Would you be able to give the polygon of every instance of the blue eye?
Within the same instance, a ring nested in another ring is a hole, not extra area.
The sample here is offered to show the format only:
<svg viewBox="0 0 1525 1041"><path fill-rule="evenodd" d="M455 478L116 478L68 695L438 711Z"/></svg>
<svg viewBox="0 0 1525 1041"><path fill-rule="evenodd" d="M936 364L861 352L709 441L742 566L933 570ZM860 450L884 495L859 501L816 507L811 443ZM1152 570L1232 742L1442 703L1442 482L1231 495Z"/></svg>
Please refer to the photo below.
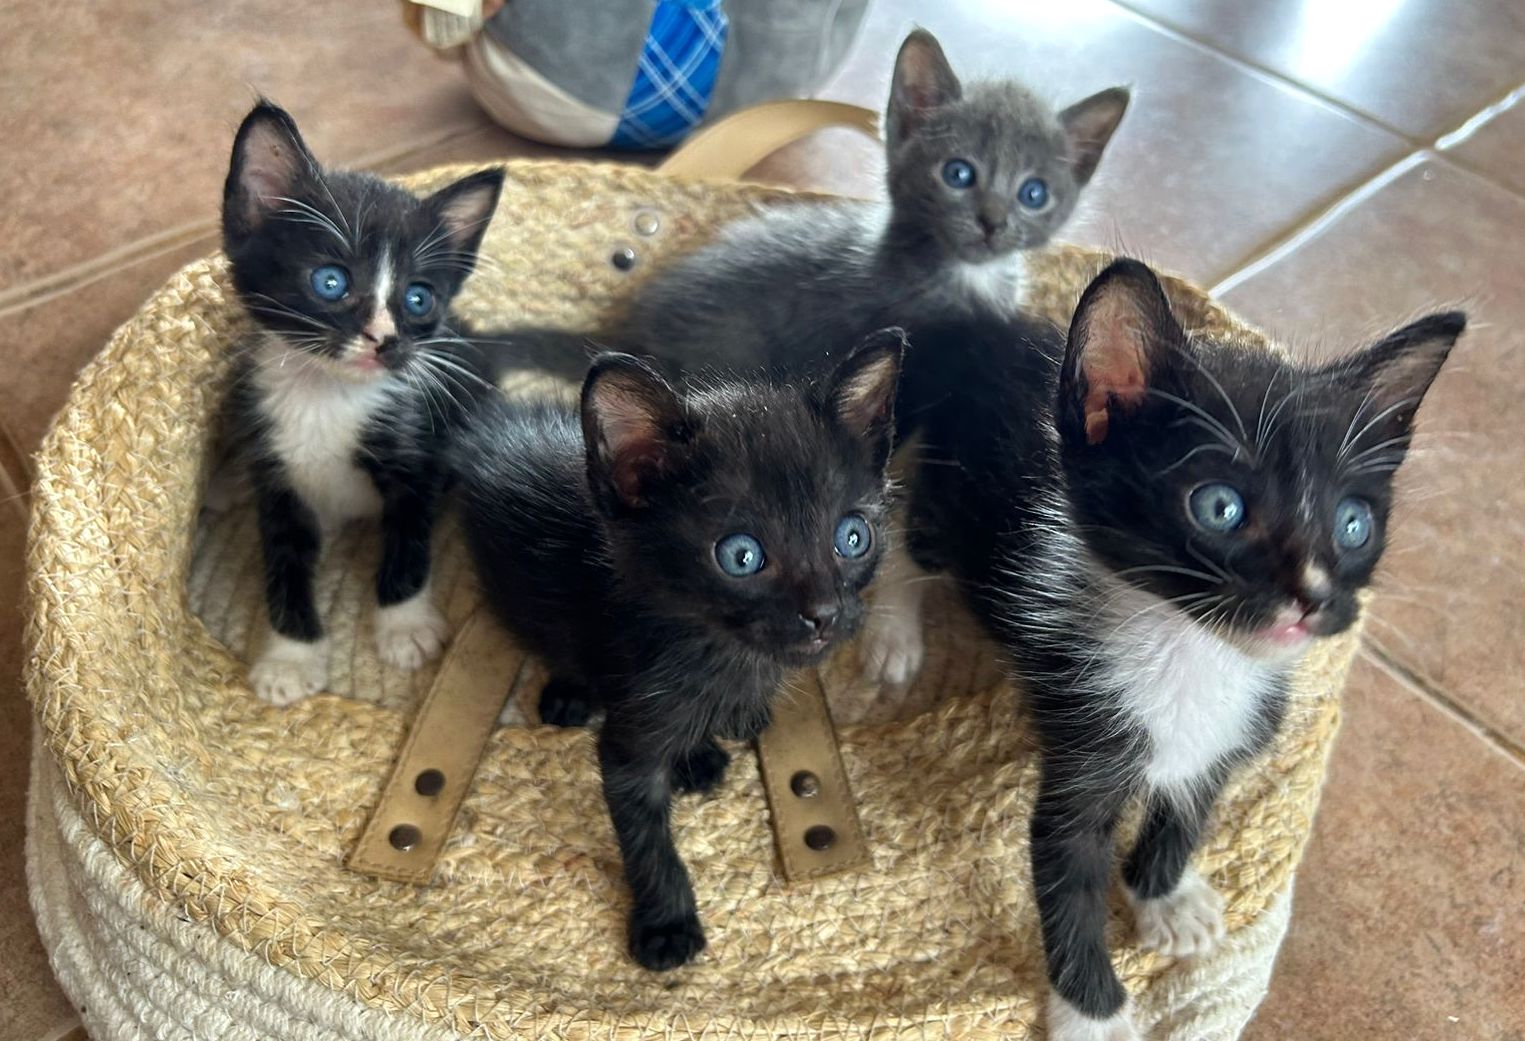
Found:
<svg viewBox="0 0 1525 1041"><path fill-rule="evenodd" d="M1232 532L1244 523L1246 510L1242 496L1236 489L1226 483L1209 483L1201 486L1192 491L1189 497L1190 512L1195 523L1206 531L1221 533Z"/></svg>
<svg viewBox="0 0 1525 1041"><path fill-rule="evenodd" d="M872 544L872 530L865 518L854 512L842 518L837 527L834 538L834 545L837 553L844 558L853 559L861 557L867 553Z"/></svg>
<svg viewBox="0 0 1525 1041"><path fill-rule="evenodd" d="M1042 178L1030 177L1019 186L1017 194L1018 201L1025 207L1036 210L1044 207L1048 200L1049 196L1048 186Z"/></svg>
<svg viewBox="0 0 1525 1041"><path fill-rule="evenodd" d="M747 577L760 571L766 562L762 545L757 539L749 535L737 533L722 538L715 546L715 557L722 571L733 577Z"/></svg>
<svg viewBox="0 0 1525 1041"><path fill-rule="evenodd" d="M416 317L421 317L426 315L433 309L435 297L432 289L421 283L413 283L408 286L403 298L403 305L407 313Z"/></svg>
<svg viewBox="0 0 1525 1041"><path fill-rule="evenodd" d="M1338 547L1348 550L1357 549L1365 545L1370 540L1373 527L1373 515L1370 505L1364 500L1353 497L1342 500L1336 508L1334 532L1334 538Z"/></svg>
<svg viewBox="0 0 1525 1041"><path fill-rule="evenodd" d="M319 298L331 302L340 300L348 293L350 282L349 275L346 269L337 265L324 265L317 268L311 273L310 282L312 289Z"/></svg>
<svg viewBox="0 0 1525 1041"><path fill-rule="evenodd" d="M974 166L966 160L955 158L947 161L942 168L942 177L946 184L956 189L966 189L974 185L976 181L976 172Z"/></svg>

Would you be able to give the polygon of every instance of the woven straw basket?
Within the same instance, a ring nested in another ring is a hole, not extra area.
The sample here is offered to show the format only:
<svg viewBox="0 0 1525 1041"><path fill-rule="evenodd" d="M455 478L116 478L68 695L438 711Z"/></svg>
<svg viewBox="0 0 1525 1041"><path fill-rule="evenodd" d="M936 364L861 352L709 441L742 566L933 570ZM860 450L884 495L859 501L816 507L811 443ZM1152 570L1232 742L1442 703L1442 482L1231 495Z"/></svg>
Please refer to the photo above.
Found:
<svg viewBox="0 0 1525 1041"><path fill-rule="evenodd" d="M695 965L661 976L643 971L624 955L625 892L587 732L508 724L497 729L430 888L365 879L343 868L432 669L409 675L382 669L368 639L375 532L347 532L325 557L319 603L335 634L332 692L283 710L260 704L246 686L246 654L263 637L258 547L250 510L201 516L210 422L228 345L244 326L219 256L181 270L120 330L81 377L39 457L29 561L32 608L28 686L38 720L28 851L33 905L56 971L97 1041L138 1039L761 1038L1035 1038L1045 989L1025 843L1036 765L1017 699L970 619L949 598L933 605L928 669L908 700L886 708L857 680L854 648L845 648L824 674L873 861L860 870L789 887L779 877L755 758L741 754L717 797L678 801L674 829L694 880L711 947ZM1354 636L1320 645L1301 674L1292 719L1271 754L1231 785L1199 862L1227 899L1229 940L1213 957L1180 963L1139 952L1118 906L1112 948L1150 1038L1234 1038L1263 993L1288 914L1292 877L1309 831ZM679 180L634 167L515 161L462 308L470 318L582 327L598 325L663 256L692 247L728 219L804 197L758 186ZM1062 246L1031 261L1032 306L1062 322L1103 256ZM449 524L441 535L436 594L456 622L477 604L460 543ZM1214 326L1261 350L1263 342L1184 283L1169 284L1187 326ZM410 179L424 189L465 172L443 168ZM638 253L629 272L609 261L624 246ZM518 685L531 694L538 678L526 669Z"/></svg>

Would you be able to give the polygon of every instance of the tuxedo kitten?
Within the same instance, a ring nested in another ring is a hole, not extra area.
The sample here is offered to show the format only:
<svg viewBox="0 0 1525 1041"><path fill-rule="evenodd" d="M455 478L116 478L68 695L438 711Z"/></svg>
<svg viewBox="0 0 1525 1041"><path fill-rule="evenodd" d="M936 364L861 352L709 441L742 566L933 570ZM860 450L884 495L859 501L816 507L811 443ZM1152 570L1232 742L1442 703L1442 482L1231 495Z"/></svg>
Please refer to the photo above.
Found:
<svg viewBox="0 0 1525 1041"><path fill-rule="evenodd" d="M1048 1036L1061 1041L1138 1038L1104 939L1114 829L1133 799L1145 804L1142 829L1122 874L1142 945L1175 956L1203 953L1223 936L1221 899L1188 864L1227 776L1271 741L1286 711L1290 676L1310 642L1350 628L1386 541L1394 473L1408 450L1416 409L1466 323L1460 312L1424 317L1350 357L1316 366L1182 332L1153 273L1127 259L1105 269L1081 298L1065 345L1052 329L978 320L913 333L900 407L919 416L925 456L913 490L912 552L923 567L950 570L1010 660L1027 691L1042 753L1041 781L1031 828L1033 876L1052 988Z"/></svg>
<svg viewBox="0 0 1525 1041"><path fill-rule="evenodd" d="M818 385L806 387L728 379L703 382L681 395L646 363L624 354L600 355L583 384L580 417L557 407L487 399L462 438L458 462L466 534L485 595L504 624L547 663L551 676L539 706L544 722L579 725L597 708L607 713L597 742L604 789L632 895L628 949L637 962L652 970L668 970L692 960L706 945L690 880L669 831L671 793L709 790L719 782L729 758L714 738L751 739L767 725L770 703L788 669L810 665L858 627L865 609L860 597L882 551L894 395L904 340L897 330L872 337Z"/></svg>
<svg viewBox="0 0 1525 1041"><path fill-rule="evenodd" d="M1055 114L1027 90L1010 79L962 85L932 34L918 28L904 41L896 61L885 123L889 204L842 200L779 207L727 227L716 241L654 274L635 294L627 320L611 335L614 342L642 350L679 371L719 365L740 370L767 364L795 371L823 361L824 346L853 344L874 328L918 323L984 306L1005 314L1017 307L1022 251L1044 245L1068 219L1123 115L1130 95L1123 87L1105 90ZM535 366L570 375L587 364L582 335L544 330L504 334L503 365Z"/></svg>
<svg viewBox="0 0 1525 1041"><path fill-rule="evenodd" d="M287 704L324 689L329 648L313 600L313 575L323 536L354 517L380 514L384 537L383 559L377 581L376 641L384 662L412 669L440 651L447 627L428 596L431 530L444 483L441 455L461 397L481 380L470 368L468 353L446 324L448 306L474 265L476 253L502 187L502 170L481 170L423 199L371 175L323 169L308 151L290 115L263 101L245 119L236 136L222 204L224 243L236 292L259 328L239 348L226 408L225 433L254 483L265 566L271 638L250 671L254 693L273 704Z"/></svg>

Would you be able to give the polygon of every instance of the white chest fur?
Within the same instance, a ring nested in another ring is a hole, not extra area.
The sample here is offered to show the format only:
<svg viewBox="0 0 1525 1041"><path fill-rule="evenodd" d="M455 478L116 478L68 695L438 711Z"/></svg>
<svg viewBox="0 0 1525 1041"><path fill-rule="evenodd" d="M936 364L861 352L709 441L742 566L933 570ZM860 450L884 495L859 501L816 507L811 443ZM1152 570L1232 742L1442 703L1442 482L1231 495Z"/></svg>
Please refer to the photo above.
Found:
<svg viewBox="0 0 1525 1041"><path fill-rule="evenodd" d="M381 499L370 476L356 464L361 437L370 418L386 404L391 393L389 377L367 382L346 380L279 345L262 346L252 374L269 427L270 448L281 461L292 487L317 514L325 529L380 512Z"/></svg>
<svg viewBox="0 0 1525 1041"><path fill-rule="evenodd" d="M1013 253L1008 257L981 264L957 262L953 268L954 282L971 303L984 307L993 307L1000 311L1015 311L1020 307L1024 270L1021 253Z"/></svg>
<svg viewBox="0 0 1525 1041"><path fill-rule="evenodd" d="M1146 783L1156 791L1186 793L1214 764L1248 744L1264 697L1272 690L1277 674L1272 664L1245 654L1153 595L1132 588L1114 591L1104 618L1108 685L1123 693L1124 709L1149 735L1151 751L1144 773Z"/></svg>

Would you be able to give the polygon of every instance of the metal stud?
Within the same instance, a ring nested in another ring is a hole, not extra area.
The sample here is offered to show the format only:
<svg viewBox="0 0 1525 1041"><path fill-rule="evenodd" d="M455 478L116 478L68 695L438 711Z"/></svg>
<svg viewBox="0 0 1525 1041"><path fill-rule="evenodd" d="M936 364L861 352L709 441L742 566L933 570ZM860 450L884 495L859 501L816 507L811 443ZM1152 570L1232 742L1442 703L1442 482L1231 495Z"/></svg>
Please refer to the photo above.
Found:
<svg viewBox="0 0 1525 1041"><path fill-rule="evenodd" d="M425 797L433 797L439 794L445 785L445 776L440 770L431 768L420 771L415 780L415 789L418 794Z"/></svg>
<svg viewBox="0 0 1525 1041"><path fill-rule="evenodd" d="M621 247L614 252L611 257L611 262L618 270L627 271L635 266L637 259L635 251L629 247Z"/></svg>
<svg viewBox="0 0 1525 1041"><path fill-rule="evenodd" d="M634 217L633 225L638 234L645 236L652 236L660 227L660 219L654 211L642 211Z"/></svg>

